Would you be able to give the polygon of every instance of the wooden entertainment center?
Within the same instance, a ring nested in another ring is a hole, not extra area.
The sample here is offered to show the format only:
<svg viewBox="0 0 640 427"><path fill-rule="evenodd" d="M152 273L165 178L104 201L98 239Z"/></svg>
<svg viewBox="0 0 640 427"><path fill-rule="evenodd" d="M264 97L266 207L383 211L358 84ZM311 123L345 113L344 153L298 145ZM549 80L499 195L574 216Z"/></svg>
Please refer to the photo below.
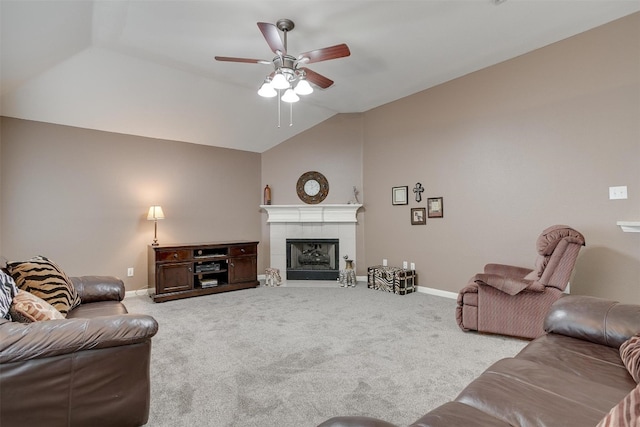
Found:
<svg viewBox="0 0 640 427"><path fill-rule="evenodd" d="M148 246L148 266L149 284L155 285L155 293L152 297L155 303L196 296L256 287L260 284L257 278L257 241L229 241L194 244L152 245Z"/></svg>

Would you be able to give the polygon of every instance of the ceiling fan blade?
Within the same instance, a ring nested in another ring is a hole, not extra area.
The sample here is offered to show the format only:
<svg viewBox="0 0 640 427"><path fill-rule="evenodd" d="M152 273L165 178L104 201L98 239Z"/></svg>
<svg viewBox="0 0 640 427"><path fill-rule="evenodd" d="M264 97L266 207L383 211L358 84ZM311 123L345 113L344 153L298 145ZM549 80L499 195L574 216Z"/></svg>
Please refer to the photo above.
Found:
<svg viewBox="0 0 640 427"><path fill-rule="evenodd" d="M344 57L350 56L350 50L346 44L340 44L333 46L315 50L309 52L303 53L299 56L299 61L305 63L311 63L329 60Z"/></svg>
<svg viewBox="0 0 640 427"><path fill-rule="evenodd" d="M269 46L272 51L277 54L286 54L286 49L280 37L278 30L276 26L270 23L258 22L257 24Z"/></svg>
<svg viewBox="0 0 640 427"><path fill-rule="evenodd" d="M215 59L218 61L232 62L249 63L271 64L271 61L261 60L257 59L241 58L231 57L215 56Z"/></svg>
<svg viewBox="0 0 640 427"><path fill-rule="evenodd" d="M304 70L307 80L312 83L323 89L330 87L334 82L326 77L307 68L303 66L302 70Z"/></svg>

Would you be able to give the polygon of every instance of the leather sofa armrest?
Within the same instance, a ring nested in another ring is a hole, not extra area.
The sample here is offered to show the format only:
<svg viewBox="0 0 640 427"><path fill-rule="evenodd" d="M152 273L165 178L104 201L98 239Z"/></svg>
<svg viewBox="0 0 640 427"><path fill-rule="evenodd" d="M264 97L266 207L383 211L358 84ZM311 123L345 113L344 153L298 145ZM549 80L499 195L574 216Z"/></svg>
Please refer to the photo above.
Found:
<svg viewBox="0 0 640 427"><path fill-rule="evenodd" d="M509 277L520 278L524 278L528 274L534 270L522 267L500 264L491 263L485 265L484 270L484 274L492 274L504 276Z"/></svg>
<svg viewBox="0 0 640 427"><path fill-rule="evenodd" d="M125 287L123 281L116 277L110 276L82 276L78 277L69 277L79 295L82 303L86 303L102 301L122 301L125 296Z"/></svg>
<svg viewBox="0 0 640 427"><path fill-rule="evenodd" d="M547 333L554 333L581 339L610 347L617 348L625 341L640 331L640 305L630 304L624 304L614 301L595 297L574 295L565 295L554 303L547 315L544 328Z"/></svg>
<svg viewBox="0 0 640 427"><path fill-rule="evenodd" d="M337 416L339 417L334 417L318 425L317 427L397 427L396 425L385 421L374 418L362 416Z"/></svg>
<svg viewBox="0 0 640 427"><path fill-rule="evenodd" d="M86 350L122 346L142 342L151 338L157 333L158 325L155 319L149 315L128 314L124 315L103 316L90 319L82 319L78 318L35 322L31 323L7 322L0 323L0 363L9 363L55 356Z"/></svg>

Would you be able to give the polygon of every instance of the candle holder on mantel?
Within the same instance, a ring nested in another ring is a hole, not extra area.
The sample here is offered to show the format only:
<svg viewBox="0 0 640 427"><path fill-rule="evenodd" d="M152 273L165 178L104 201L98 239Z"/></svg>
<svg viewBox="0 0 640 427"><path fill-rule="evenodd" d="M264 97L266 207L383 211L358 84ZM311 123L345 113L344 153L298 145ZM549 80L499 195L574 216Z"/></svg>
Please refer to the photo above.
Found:
<svg viewBox="0 0 640 427"><path fill-rule="evenodd" d="M271 205L271 188L267 184L265 188L264 191L264 195L263 204L266 205Z"/></svg>

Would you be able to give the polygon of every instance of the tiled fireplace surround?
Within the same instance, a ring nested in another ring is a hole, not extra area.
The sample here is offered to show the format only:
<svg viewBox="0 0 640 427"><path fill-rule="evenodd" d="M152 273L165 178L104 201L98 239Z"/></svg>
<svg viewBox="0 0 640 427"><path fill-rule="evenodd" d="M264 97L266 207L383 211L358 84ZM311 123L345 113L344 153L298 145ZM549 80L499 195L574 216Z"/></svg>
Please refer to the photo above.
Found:
<svg viewBox="0 0 640 427"><path fill-rule="evenodd" d="M320 204L316 205L260 205L261 208L267 211L270 230L270 267L279 269L283 280L286 281L286 239L303 238L339 238L340 256L340 270L346 266L343 256L347 255L357 263L356 244L356 225L357 221L356 214L361 204Z"/></svg>

